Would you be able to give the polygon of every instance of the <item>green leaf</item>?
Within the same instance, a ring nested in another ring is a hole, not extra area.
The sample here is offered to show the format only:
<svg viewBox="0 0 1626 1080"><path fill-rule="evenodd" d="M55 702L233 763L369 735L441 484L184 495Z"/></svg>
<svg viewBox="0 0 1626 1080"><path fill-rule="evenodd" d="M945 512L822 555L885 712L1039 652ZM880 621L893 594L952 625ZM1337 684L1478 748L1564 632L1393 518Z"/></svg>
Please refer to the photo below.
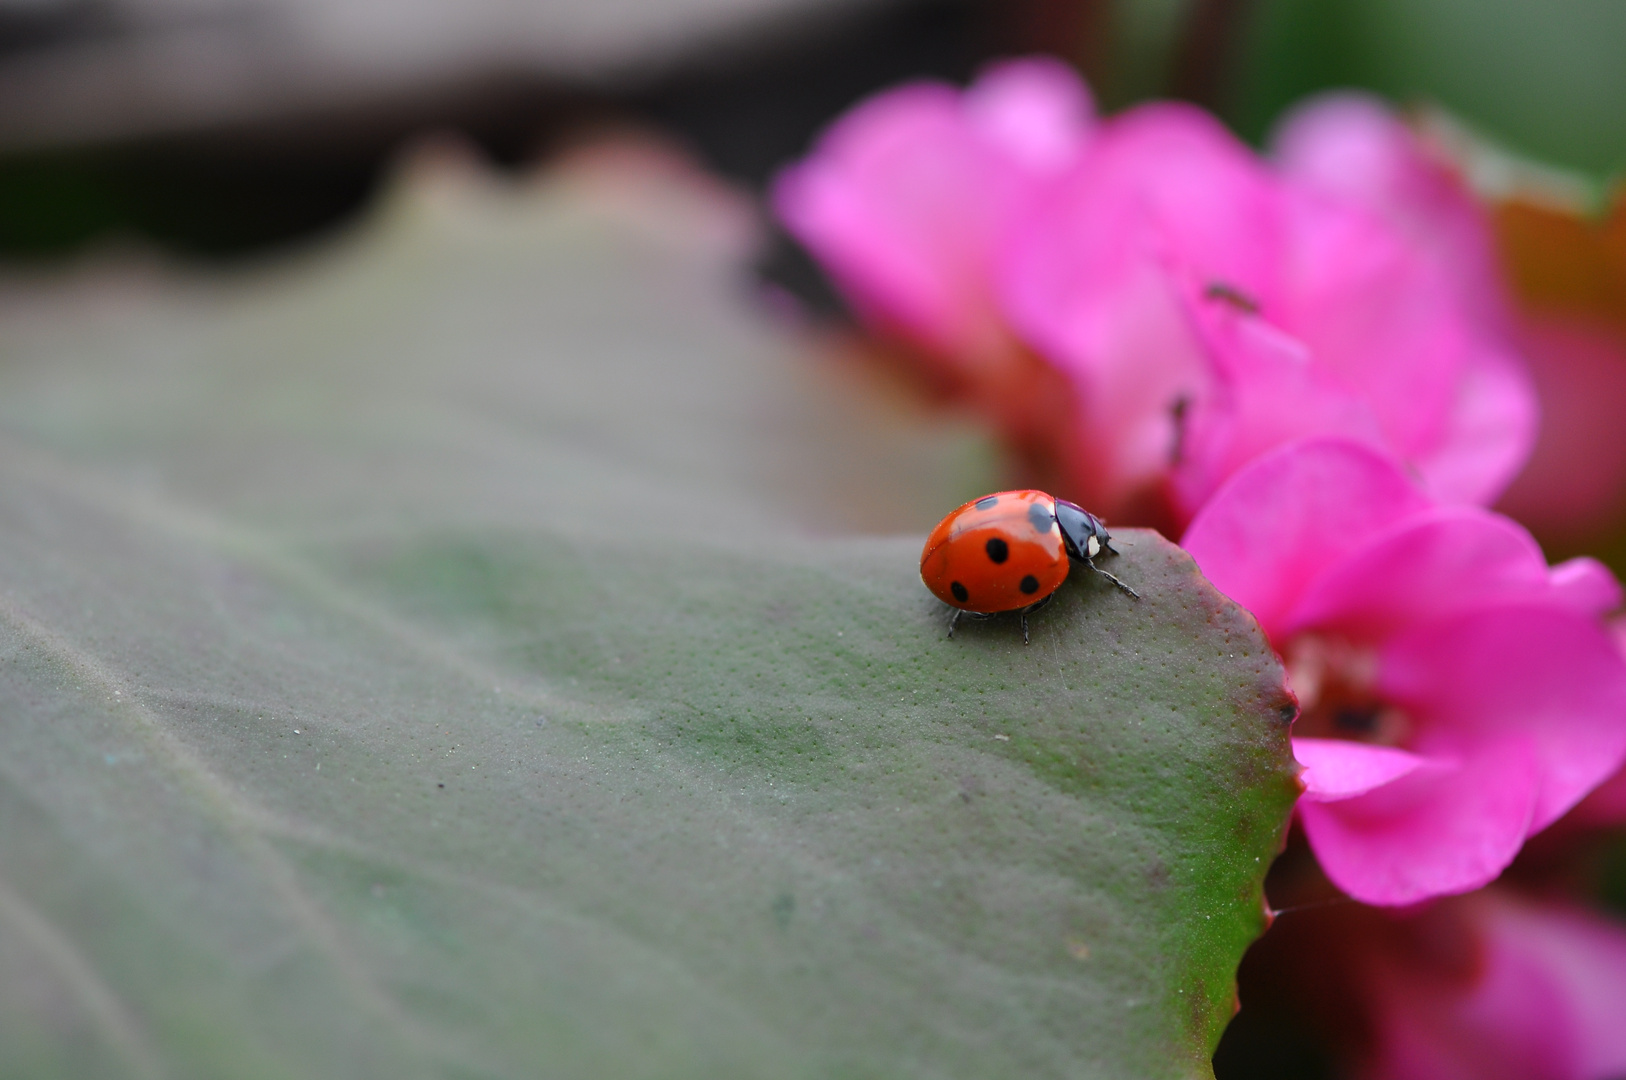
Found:
<svg viewBox="0 0 1626 1080"><path fill-rule="evenodd" d="M1497 0L1262 0L1249 11L1235 68L1228 117L1250 138L1261 138L1282 111L1306 94L1333 88L1363 87L1407 105L1420 101L1439 103L1489 136L1525 154L1601 177L1626 168L1626 131L1618 120L1626 105L1626 64L1619 63L1620 45L1626 38L1626 6L1615 0L1570 0L1564 3L1521 3Z"/></svg>
<svg viewBox="0 0 1626 1080"><path fill-rule="evenodd" d="M1080 573L1033 619L1030 648L1007 618L963 627L954 638L915 574L921 533L937 515L987 482L977 439L896 408L795 331L754 314L731 284L752 226L722 195L625 163L506 191L476 178L420 177L347 243L221 282L119 263L0 288L0 1074L33 1077L1200 1077L1232 1007L1234 966L1264 923L1261 883L1295 796L1282 672L1251 619L1207 585L1184 554L1154 534L1127 531L1113 569L1142 591L1139 603Z"/></svg>

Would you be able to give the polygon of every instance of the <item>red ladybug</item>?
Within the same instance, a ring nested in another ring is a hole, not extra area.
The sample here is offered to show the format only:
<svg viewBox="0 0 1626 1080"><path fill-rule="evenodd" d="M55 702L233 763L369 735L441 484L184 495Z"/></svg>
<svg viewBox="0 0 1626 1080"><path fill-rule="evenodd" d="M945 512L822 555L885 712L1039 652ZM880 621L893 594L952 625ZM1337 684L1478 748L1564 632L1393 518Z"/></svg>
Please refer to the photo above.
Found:
<svg viewBox="0 0 1626 1080"><path fill-rule="evenodd" d="M979 619L1007 611L1019 611L1025 644L1028 640L1027 615L1048 603L1067 576L1071 561L1079 561L1134 598L1140 596L1129 585L1094 564L1093 559L1103 552L1118 554L1110 545L1110 535L1098 518L1074 504L1034 489L997 492L966 503L945 517L929 535L922 553L920 568L922 580L933 594L956 610L948 628L950 637L962 613Z"/></svg>

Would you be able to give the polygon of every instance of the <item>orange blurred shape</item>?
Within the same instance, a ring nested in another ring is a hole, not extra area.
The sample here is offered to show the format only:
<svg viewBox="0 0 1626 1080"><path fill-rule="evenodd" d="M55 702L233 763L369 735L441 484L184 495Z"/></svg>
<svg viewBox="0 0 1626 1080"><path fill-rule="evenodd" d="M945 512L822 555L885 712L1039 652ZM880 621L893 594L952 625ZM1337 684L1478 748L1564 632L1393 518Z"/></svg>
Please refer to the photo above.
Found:
<svg viewBox="0 0 1626 1080"><path fill-rule="evenodd" d="M1490 206L1503 270L1520 308L1519 339L1529 363L1543 409L1541 432L1531 462L1506 495L1499 507L1532 527L1557 556L1591 548L1619 567L1626 558L1626 361L1626 188L1620 189L1606 214L1596 215L1557 200L1512 194Z"/></svg>
<svg viewBox="0 0 1626 1080"><path fill-rule="evenodd" d="M1532 313L1564 315L1602 322L1626 336L1626 188L1617 193L1610 212L1600 218L1548 203L1540 203L1515 196L1493 208L1493 220L1503 263L1519 301Z"/></svg>

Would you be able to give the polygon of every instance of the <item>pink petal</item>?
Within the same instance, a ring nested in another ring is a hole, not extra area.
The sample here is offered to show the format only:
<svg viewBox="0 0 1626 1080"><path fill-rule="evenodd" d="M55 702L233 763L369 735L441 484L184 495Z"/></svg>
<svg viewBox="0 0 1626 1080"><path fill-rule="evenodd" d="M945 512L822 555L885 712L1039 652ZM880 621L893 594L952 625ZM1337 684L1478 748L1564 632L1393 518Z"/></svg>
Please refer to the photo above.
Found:
<svg viewBox="0 0 1626 1080"><path fill-rule="evenodd" d="M1314 435L1343 436L1380 449L1385 445L1378 421L1368 401L1357 395L1333 370L1313 357L1303 345L1254 314L1240 311L1226 300L1199 293L1188 298L1187 307L1217 375L1216 385L1189 410L1174 484L1180 503L1188 515L1203 505L1222 481L1259 456L1294 439Z"/></svg>
<svg viewBox="0 0 1626 1080"><path fill-rule="evenodd" d="M1293 754L1304 768L1299 778L1305 786L1303 801L1334 802L1360 795L1399 779L1429 764L1426 759L1399 749L1333 739L1293 738Z"/></svg>
<svg viewBox="0 0 1626 1080"><path fill-rule="evenodd" d="M878 325L948 357L972 362L1013 348L996 305L993 282L995 255L1012 223L1083 150L1091 121L1087 91L1063 68L1048 60L1001 65L964 96L943 83L916 83L876 96L845 115L822 136L809 158L779 174L771 198L780 220L818 257L859 312Z"/></svg>
<svg viewBox="0 0 1626 1080"><path fill-rule="evenodd" d="M1529 758L1536 784L1529 831L1543 829L1619 768L1626 757L1626 664L1607 630L1598 620L1556 607L1508 603L1411 628L1388 639L1381 649L1379 693L1417 718L1417 732L1409 748L1423 755L1460 755L1467 763L1486 753L1503 754L1505 745L1518 745Z"/></svg>
<svg viewBox="0 0 1626 1080"><path fill-rule="evenodd" d="M1619 607L1622 593L1613 573L1595 560L1581 557L1549 569L1537 544L1525 529L1503 516L1469 507L1437 507L1405 521L1372 538L1328 568L1305 592L1296 607L1284 620L1283 633L1327 627L1353 639L1375 641L1411 623L1440 618L1493 602L1514 602L1549 605L1593 618Z"/></svg>
<svg viewBox="0 0 1626 1080"><path fill-rule="evenodd" d="M959 122L956 97L949 87L926 84L905 87L868 102L833 126L810 158L778 175L772 191L773 206L786 227L816 255L861 314L934 350L976 352L989 348L1000 332L983 294L987 291L985 264L1001 221L1000 207L1011 185L997 163L989 160Z"/></svg>
<svg viewBox="0 0 1626 1080"><path fill-rule="evenodd" d="M1410 457L1432 493L1449 501L1486 505L1501 497L1532 455L1539 426L1539 408L1535 389L1526 367L1499 347L1476 337L1472 342L1441 429L1432 444L1417 447Z"/></svg>
<svg viewBox="0 0 1626 1080"><path fill-rule="evenodd" d="M1567 606L1578 613L1600 616L1618 609L1623 601L1622 587L1612 571L1597 560L1589 557L1577 557L1555 566L1550 570L1550 580L1553 590Z"/></svg>
<svg viewBox="0 0 1626 1080"><path fill-rule="evenodd" d="M1095 109L1089 90L1071 67L1061 61L1041 56L1003 62L989 67L965 93L963 101L966 118L973 129L1026 168L1036 173L1057 173L1075 164L1082 144L1095 125Z"/></svg>
<svg viewBox="0 0 1626 1080"><path fill-rule="evenodd" d="M1341 370L1368 378L1362 385L1382 410L1393 447L1420 472L1429 490L1445 500L1487 505L1505 489L1527 459L1535 442L1537 405L1532 384L1508 337L1514 320L1498 276L1498 261L1485 213L1453 165L1374 98L1340 93L1313 100L1295 110L1277 134L1275 151L1284 173L1299 185L1362 206L1386 227L1357 226L1352 218L1340 229L1299 227L1291 235L1309 240L1300 262L1331 277L1319 286L1298 285L1296 300L1280 318ZM1322 317L1327 308L1339 312L1335 320ZM1325 207L1308 218L1328 215Z"/></svg>
<svg viewBox="0 0 1626 1080"><path fill-rule="evenodd" d="M1589 606L1616 593L1608 572L1584 564L1550 575L1526 532L1487 511L1446 507L1421 513L1350 551L1307 590L1299 607L1279 624L1381 642L1378 693L1408 715L1414 731L1406 749L1431 763L1337 802L1307 799L1301 806L1307 835L1329 877L1354 896L1372 904L1402 904L1477 887L1494 878L1516 854L1524 839L1566 811L1626 760L1626 659Z"/></svg>
<svg viewBox="0 0 1626 1080"><path fill-rule="evenodd" d="M1205 394L1212 377L1203 347L1182 311L1181 282L1187 277L1233 281L1262 278L1268 263L1274 199L1268 176L1238 142L1209 117L1187 107L1161 106L1135 110L1100 127L1081 161L1014 233L998 276L1005 315L1024 341L1073 378L1088 444L1079 448L1074 470L1082 497L1111 518L1141 489L1162 484L1176 443L1174 406Z"/></svg>
<svg viewBox="0 0 1626 1080"><path fill-rule="evenodd" d="M1560 601L1551 586L1547 565L1537 543L1517 524L1496 514L1468 507L1441 507L1426 510L1372 537L1334 563L1309 586L1283 625L1286 632L1321 627L1335 627L1338 634L1372 642L1420 620L1439 618L1495 600Z"/></svg>
<svg viewBox="0 0 1626 1080"><path fill-rule="evenodd" d="M1436 262L1382 218L1347 203L1296 193L1282 201L1286 219L1281 259L1273 287L1262 300L1264 315L1307 344L1312 352L1373 405L1391 449L1406 459L1437 441L1468 355L1471 326Z"/></svg>
<svg viewBox="0 0 1626 1080"><path fill-rule="evenodd" d="M1364 94L1336 93L1312 98L1294 108L1279 125L1271 140L1272 154L1287 174L1378 207L1402 202L1411 167L1410 135L1381 100Z"/></svg>
<svg viewBox="0 0 1626 1080"><path fill-rule="evenodd" d="M1626 926L1579 909L1516 900L1502 890L1460 900L1450 911L1478 941L1478 958L1468 982L1419 968L1414 957L1399 957L1367 988L1374 1000L1377 1052L1357 1075L1378 1080L1600 1080L1626 1075L1626 1023L1622 1023L1622 1002L1626 1000Z"/></svg>
<svg viewBox="0 0 1626 1080"><path fill-rule="evenodd" d="M1577 909L1507 904L1494 908L1489 921L1490 946L1487 971L1476 994L1461 1007L1463 1021L1487 1039L1505 1039L1508 1032L1530 1032L1535 1046L1561 1042L1562 1053L1547 1052L1546 1067L1569 1062L1567 1076L1582 1080L1626 1075L1626 926Z"/></svg>
<svg viewBox="0 0 1626 1080"><path fill-rule="evenodd" d="M1089 302L1080 302L1068 329L1073 351L1057 361L1073 378L1088 443L1077 450L1075 474L1083 488L1078 494L1109 519L1140 490L1163 482L1177 437L1173 403L1200 397L1213 377L1185 315L1175 286L1160 262L1145 260L1129 266Z"/></svg>
<svg viewBox="0 0 1626 1080"><path fill-rule="evenodd" d="M1278 185L1250 151L1211 115L1185 105L1158 103L1131 109L1100 129L1087 157L1075 169L1073 185L1062 204L1083 217L1068 224L1083 225L1098 239L1118 244L1132 239L1140 227L1124 216L1138 206L1161 236L1173 261L1204 281L1221 281L1254 294L1268 281L1277 243Z"/></svg>
<svg viewBox="0 0 1626 1080"><path fill-rule="evenodd" d="M1291 111L1272 138L1272 152L1283 172L1295 181L1355 201L1386 217L1432 252L1477 319L1496 321L1505 317L1493 242L1485 215L1465 181L1444 154L1437 152L1378 98L1352 93L1333 93L1310 99Z"/></svg>
<svg viewBox="0 0 1626 1080"><path fill-rule="evenodd" d="M1433 897L1470 891L1492 881L1514 858L1526 837L1540 786L1536 757L1528 747L1512 739L1480 747L1480 752L1455 764L1438 757L1387 785L1339 802L1301 802L1299 810L1306 836L1328 878L1354 899L1374 905L1405 906Z"/></svg>
<svg viewBox="0 0 1626 1080"><path fill-rule="evenodd" d="M1315 578L1370 538L1404 518L1424 511L1432 504L1393 461L1360 444L1338 439L1304 439L1271 452L1231 477L1196 516L1181 541L1217 588L1252 612L1275 641L1300 596Z"/></svg>
<svg viewBox="0 0 1626 1080"><path fill-rule="evenodd" d="M1098 354L1094 347L1109 334L1097 325L1113 313L1115 286L1147 263L1255 292L1268 278L1275 245L1276 191L1268 174L1215 119L1187 106L1154 105L1137 108L1100 127L1083 158L1045 201L1034 206L1001 269L1001 284L1007 313L1024 338L1054 360L1067 366L1117 364L1118 357Z"/></svg>

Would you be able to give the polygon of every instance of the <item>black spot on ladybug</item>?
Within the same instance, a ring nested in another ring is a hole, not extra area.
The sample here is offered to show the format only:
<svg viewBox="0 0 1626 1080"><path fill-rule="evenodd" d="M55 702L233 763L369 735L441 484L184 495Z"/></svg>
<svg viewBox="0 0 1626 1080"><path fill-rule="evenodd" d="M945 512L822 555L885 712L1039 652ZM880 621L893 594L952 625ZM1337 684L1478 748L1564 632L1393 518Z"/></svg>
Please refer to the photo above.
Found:
<svg viewBox="0 0 1626 1080"><path fill-rule="evenodd" d="M998 501L998 496L987 496L977 501L974 508L978 510L987 510L997 505Z"/></svg>
<svg viewBox="0 0 1626 1080"><path fill-rule="evenodd" d="M1006 541L997 537L989 539L985 545L985 550L990 560L996 564L1003 564L1009 558L1009 550Z"/></svg>
<svg viewBox="0 0 1626 1080"><path fill-rule="evenodd" d="M1023 577L1019 584L1020 592L1030 595L1038 591L1039 586L1039 582L1037 578L1031 574Z"/></svg>
<svg viewBox="0 0 1626 1080"><path fill-rule="evenodd" d="M957 601L963 603L968 600L968 592L965 586L957 581L953 581L950 586L951 592Z"/></svg>
<svg viewBox="0 0 1626 1080"><path fill-rule="evenodd" d="M1029 505L1027 515L1032 526L1038 533L1046 533L1050 531L1054 523L1054 513L1042 503L1034 502Z"/></svg>

